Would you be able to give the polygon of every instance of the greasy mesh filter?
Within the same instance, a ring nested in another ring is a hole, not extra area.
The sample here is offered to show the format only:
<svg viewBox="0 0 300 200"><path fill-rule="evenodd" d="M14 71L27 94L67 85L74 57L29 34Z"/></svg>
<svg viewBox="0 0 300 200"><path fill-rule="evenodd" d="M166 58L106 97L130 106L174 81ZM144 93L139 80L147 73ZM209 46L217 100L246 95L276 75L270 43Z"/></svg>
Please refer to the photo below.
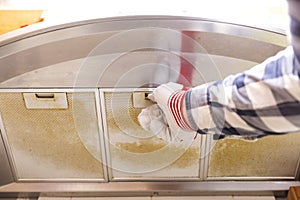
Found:
<svg viewBox="0 0 300 200"><path fill-rule="evenodd" d="M218 141L213 147L210 158L208 176L211 177L280 177L295 177L300 153L300 133L294 133L292 134L276 136L271 136L260 139L255 142L251 142L234 139L226 139Z"/></svg>
<svg viewBox="0 0 300 200"><path fill-rule="evenodd" d="M74 94L67 93L68 105L68 109L57 110L55 109L27 109L25 106L22 93L0 93L0 109L6 134L13 158L17 171L18 179L103 179L103 169L101 163L88 150L79 136L78 130L83 134L94 134L98 135L97 124L95 113L94 93L83 93L77 94L81 98L73 98ZM74 123L74 115L77 122L80 117L80 125ZM99 146L99 141L92 141L95 146ZM81 116L77 115L81 112ZM73 109L74 105L75 111Z"/></svg>
<svg viewBox="0 0 300 200"><path fill-rule="evenodd" d="M179 144L168 143L154 136L150 133L144 130L139 124L137 117L141 110L133 107L132 97L132 93L128 92L105 92L105 105L108 134L107 142L109 145L110 151L111 167L113 168L112 173L112 178L138 178L142 179L153 178L164 178L168 179L185 178L199 178L200 144L200 136L198 139L191 141L188 146L185 146L179 143Z"/></svg>
<svg viewBox="0 0 300 200"><path fill-rule="evenodd" d="M119 129L121 130L123 134L125 134L129 136L140 138L148 138L153 136L149 133L143 130L141 126L140 127L137 117L141 110L139 107L138 109L133 107L132 98L132 93L124 92L117 92L113 93L105 93L106 111L106 118L110 129Z"/></svg>

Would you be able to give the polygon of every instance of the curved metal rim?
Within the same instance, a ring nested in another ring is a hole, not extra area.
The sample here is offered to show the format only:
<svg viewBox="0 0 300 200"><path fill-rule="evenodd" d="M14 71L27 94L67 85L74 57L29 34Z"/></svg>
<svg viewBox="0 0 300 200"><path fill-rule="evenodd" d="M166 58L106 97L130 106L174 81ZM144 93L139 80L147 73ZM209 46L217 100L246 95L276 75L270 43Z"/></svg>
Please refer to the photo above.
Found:
<svg viewBox="0 0 300 200"><path fill-rule="evenodd" d="M214 19L202 18L195 17L177 16L150 15L139 15L135 16L123 16L103 18L83 20L81 21L70 22L59 24L53 24L44 22L36 24L31 25L27 27L10 32L7 33L0 36L0 47L17 41L38 35L53 31L75 27L85 25L89 25L99 23L115 22L130 21L153 20L169 20L174 21L178 20L183 21L204 22L208 22L222 24L232 26L238 26L246 28L255 29L269 32L278 34L284 36L286 35L285 30L277 28L271 27L262 27L244 24L238 24L238 23L222 21Z"/></svg>

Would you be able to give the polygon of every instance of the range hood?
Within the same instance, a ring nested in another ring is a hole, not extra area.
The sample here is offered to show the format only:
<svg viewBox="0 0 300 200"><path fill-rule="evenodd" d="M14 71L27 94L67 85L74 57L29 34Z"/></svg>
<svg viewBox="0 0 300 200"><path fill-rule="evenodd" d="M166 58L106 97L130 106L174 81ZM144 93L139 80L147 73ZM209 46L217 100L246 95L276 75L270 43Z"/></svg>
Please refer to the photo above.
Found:
<svg viewBox="0 0 300 200"><path fill-rule="evenodd" d="M146 97L157 85L171 81L182 83L190 87L222 78L246 70L270 57L287 46L286 36L282 31L265 29L198 18L158 16L134 16L83 21L53 26L41 24L15 31L0 37L0 101L1 125L0 156L1 160L0 181L0 190L3 194L20 193L66 193L71 192L75 194L90 193L102 195L113 192L115 195L127 193L134 194L175 194L179 192L188 194L205 193L227 193L252 192L259 193L286 191L290 185L300 185L299 176L300 134L295 134L267 137L254 142L232 139L215 140L211 135L200 135L195 139L188 134L185 139L189 142L176 142L167 143L155 137L141 128L136 118L141 109L151 104Z"/></svg>

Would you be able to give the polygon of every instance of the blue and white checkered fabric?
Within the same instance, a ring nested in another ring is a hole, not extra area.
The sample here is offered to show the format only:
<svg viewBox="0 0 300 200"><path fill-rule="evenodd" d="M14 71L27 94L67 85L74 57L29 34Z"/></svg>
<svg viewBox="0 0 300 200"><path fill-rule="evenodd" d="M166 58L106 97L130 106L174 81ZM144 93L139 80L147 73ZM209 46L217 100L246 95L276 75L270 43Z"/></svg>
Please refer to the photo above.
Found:
<svg viewBox="0 0 300 200"><path fill-rule="evenodd" d="M300 17L298 11L294 13L292 9L290 10L291 20L291 41L292 45L280 52L275 56L268 59L262 63L249 70L239 74L230 76L221 81L201 85L190 90L185 94L186 112L187 118L190 126L200 134L204 134L214 132L218 139L228 136L239 136L248 139L254 139L263 137L269 135L283 134L300 131L300 66L299 62L300 58ZM300 1L293 1L293 6L300 7Z"/></svg>

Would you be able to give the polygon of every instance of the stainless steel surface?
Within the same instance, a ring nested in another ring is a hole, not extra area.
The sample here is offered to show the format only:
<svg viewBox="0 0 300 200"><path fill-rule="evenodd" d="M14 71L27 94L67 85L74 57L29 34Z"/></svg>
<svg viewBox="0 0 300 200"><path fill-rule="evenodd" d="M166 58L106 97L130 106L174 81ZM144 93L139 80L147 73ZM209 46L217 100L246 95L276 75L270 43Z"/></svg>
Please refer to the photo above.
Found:
<svg viewBox="0 0 300 200"><path fill-rule="evenodd" d="M133 92L132 100L133 102L133 107L136 108L145 108L154 104L153 101L152 101L148 98L147 98L150 93L151 92Z"/></svg>
<svg viewBox="0 0 300 200"><path fill-rule="evenodd" d="M212 145L210 145L213 140L213 138L212 134L208 134L208 135L203 136L204 141L203 142L204 144L203 149L204 147L204 152L205 152L202 157L204 169L203 167L203 174L202 172L204 179L207 179L208 175L209 165L209 160L210 146Z"/></svg>
<svg viewBox="0 0 300 200"><path fill-rule="evenodd" d="M0 167L0 186L3 185L8 184L14 182L14 179L12 169L9 162L7 155L7 151L6 151L2 138L1 130L0 132L0 162L1 160ZM0 117L1 119L1 115Z"/></svg>
<svg viewBox="0 0 300 200"><path fill-rule="evenodd" d="M165 58L169 61L174 59L168 58L168 55L179 56L176 52L181 51L178 41L182 35L182 31L189 32L193 34L192 43L186 52L192 52L196 54L203 53L224 58L226 60L233 59L237 62L243 61L252 62L252 66L287 46L287 42L284 34L267 30L244 26L201 19L178 17L159 17L141 16L136 17L103 19L79 22L58 26L38 28L33 32L30 28L0 37L0 73L0 87L4 88L9 87L77 87L114 87L122 75L117 74L109 78L111 70L115 71L113 60L127 62L126 73L132 71L135 66L133 60L137 60L139 65L162 62ZM148 49L154 49L161 56L155 57L146 55L143 60L138 61L138 55L133 52ZM141 80L126 80L122 82L122 87L141 87ZM155 70L146 75L138 70L133 73L139 74L145 83L155 77ZM203 67L194 63L196 71L202 71ZM245 69L245 63L240 63L241 67L237 71ZM167 55L163 55L159 50L163 50ZM32 73L29 79L27 72ZM7 81L12 78L16 80ZM49 74L53 75L50 79ZM221 77L213 77L216 79Z"/></svg>
<svg viewBox="0 0 300 200"><path fill-rule="evenodd" d="M101 19L97 19L81 21L78 21L66 24L52 24L42 23L30 26L1 36L1 45L5 45L10 43L37 35L39 35L57 30L68 28L77 28L80 26L91 27L90 24L97 28L86 28L76 29L82 31L76 31L67 36L63 34L59 35L63 38L78 36L78 34L86 33L103 32L114 30L124 30L141 27L159 27L172 28L182 30L186 30L186 27L191 30L197 30L202 29L211 32L215 32L258 39L261 40L282 45L285 41L274 38L267 38L271 35L258 34L258 35L252 33L260 33L261 30L265 30L269 32L273 32L278 34L285 35L285 31L278 29L274 29L266 27L257 27L237 24L202 18L167 16L130 16L126 17L116 17ZM248 27L256 31L249 32ZM97 26L97 23L102 23L101 27ZM232 28L228 28L227 24L232 26Z"/></svg>
<svg viewBox="0 0 300 200"><path fill-rule="evenodd" d="M240 194L269 195L275 192L287 191L291 185L295 186L299 186L300 182L288 181L253 181L249 182L231 181L230 182L226 181L221 182L219 181L210 181L208 182L121 182L99 183L15 183L0 187L0 194L11 193L15 192L26 193L34 192L39 193L48 193L54 195L65 194L63 195L82 196L128 196L143 195L141 196L164 195L227 195Z"/></svg>
<svg viewBox="0 0 300 200"><path fill-rule="evenodd" d="M207 139L206 137L208 136L202 135L197 136L200 137L201 142L200 151L201 153L202 151L202 153L199 159L200 163L200 169L199 176L200 180L205 180L207 178L208 162L207 164L206 159L208 156L203 152L206 152L206 147Z"/></svg>
<svg viewBox="0 0 300 200"><path fill-rule="evenodd" d="M97 115L98 122L99 136L99 140L101 155L100 155L102 159L101 158L101 162L103 170L104 181L108 182L109 180L107 160L108 160L106 147L105 142L105 136L103 126L103 117L101 111L101 106L102 102L101 102L99 90L97 89L95 92L96 113Z"/></svg>

